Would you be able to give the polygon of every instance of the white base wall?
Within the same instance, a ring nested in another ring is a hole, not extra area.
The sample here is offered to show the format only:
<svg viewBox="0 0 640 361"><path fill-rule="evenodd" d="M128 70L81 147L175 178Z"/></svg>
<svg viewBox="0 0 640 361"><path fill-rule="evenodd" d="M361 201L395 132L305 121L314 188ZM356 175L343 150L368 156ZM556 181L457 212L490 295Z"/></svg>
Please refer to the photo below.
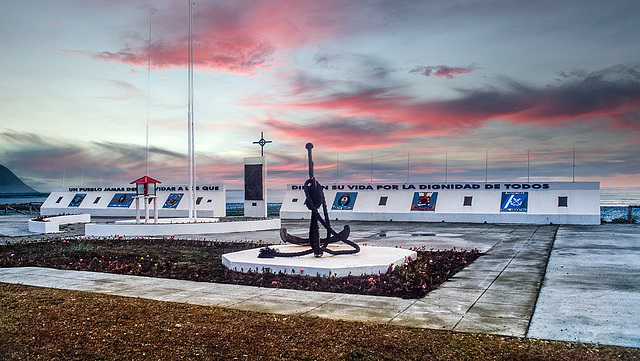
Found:
<svg viewBox="0 0 640 361"><path fill-rule="evenodd" d="M507 215L493 214L469 214L441 213L429 215L421 215L402 213L375 213L353 212L348 213L342 212L329 212L330 220L351 220L374 221L394 221L417 222L436 222L459 223L479 223L502 224L568 224L589 225L600 224L600 214L588 216L582 215L562 215L542 214L538 215L528 214L524 215L520 214L511 214ZM289 212L281 213L281 218L294 220L297 219L310 219L310 211L305 212Z"/></svg>
<svg viewBox="0 0 640 361"><path fill-rule="evenodd" d="M91 222L91 216L88 214L78 214L74 215L66 215L62 216L48 217L43 221L28 220L28 228L30 232L39 233L55 233L60 232L59 227L60 225L76 223L87 223Z"/></svg>
<svg viewBox="0 0 640 361"><path fill-rule="evenodd" d="M35 233L56 233L60 232L59 227L60 224L56 221L40 221L28 220L28 231Z"/></svg>
<svg viewBox="0 0 640 361"><path fill-rule="evenodd" d="M132 237L161 236L186 235L226 233L269 230L279 229L281 225L280 219L218 222L211 219L205 219L201 220L197 223L189 223L184 219L174 219L172 223L159 223L137 224L133 221L119 222L106 224L92 223L85 225L85 236L98 237L113 237L117 236Z"/></svg>
<svg viewBox="0 0 640 361"><path fill-rule="evenodd" d="M244 217L261 218L267 218L267 202L263 200L244 200Z"/></svg>

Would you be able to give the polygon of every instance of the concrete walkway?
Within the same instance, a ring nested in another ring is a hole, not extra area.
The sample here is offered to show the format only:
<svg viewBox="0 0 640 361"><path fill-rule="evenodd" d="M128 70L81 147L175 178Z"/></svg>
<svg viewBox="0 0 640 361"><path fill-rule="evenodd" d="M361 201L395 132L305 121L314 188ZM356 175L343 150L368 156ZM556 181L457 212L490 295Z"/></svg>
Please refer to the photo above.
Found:
<svg viewBox="0 0 640 361"><path fill-rule="evenodd" d="M638 284L638 256L640 252L639 227L612 225L583 227L575 226L561 226L553 249L557 226L507 226L438 224L427 226L434 232L431 238L434 243L447 242L456 237L464 243L475 237L482 239L486 254L422 299L408 300L386 297L351 295L183 281L76 271L67 271L39 268L0 268L0 282L103 293L122 296L147 298L156 300L218 306L244 310L283 314L293 314L416 327L513 336L601 343L635 347L640 347L640 325L632 323L640 318L640 288ZM605 272L601 267L577 269L598 259L609 266ZM583 248L582 256L591 254L595 257L574 257L574 248ZM376 229L363 239L373 241L380 230ZM494 234L494 241L490 242L486 234ZM608 240L604 242L585 242L594 239ZM617 293L611 293L609 287L617 288ZM553 254L547 271L549 253ZM620 238L629 239L623 246ZM607 329L593 324L597 321Z"/></svg>
<svg viewBox="0 0 640 361"><path fill-rule="evenodd" d="M640 347L640 226L621 224L615 225L561 227L557 234L555 244L548 265L546 275L529 331L527 337L608 344L631 347Z"/></svg>

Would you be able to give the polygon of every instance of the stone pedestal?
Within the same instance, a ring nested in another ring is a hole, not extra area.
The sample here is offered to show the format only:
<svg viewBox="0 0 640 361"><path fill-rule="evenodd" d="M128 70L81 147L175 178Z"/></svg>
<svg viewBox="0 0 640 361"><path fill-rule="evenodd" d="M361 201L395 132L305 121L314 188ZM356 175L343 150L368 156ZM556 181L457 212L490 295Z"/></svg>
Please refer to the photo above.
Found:
<svg viewBox="0 0 640 361"><path fill-rule="evenodd" d="M334 275L340 277L351 275L357 276L364 275L371 275L386 272L391 264L400 265L404 263L408 257L416 259L417 255L415 251L399 248L383 247L361 246L358 254L332 256L326 253L321 257L316 257L312 254L296 257L258 258L260 249L254 249L230 253L222 255L222 262L228 269L245 272L262 272L267 269L274 273L282 272L289 274L298 274L314 276L319 275ZM287 245L269 246L283 252L296 252L307 249L307 246ZM327 248L335 250L346 250L352 248L345 245L331 245Z"/></svg>

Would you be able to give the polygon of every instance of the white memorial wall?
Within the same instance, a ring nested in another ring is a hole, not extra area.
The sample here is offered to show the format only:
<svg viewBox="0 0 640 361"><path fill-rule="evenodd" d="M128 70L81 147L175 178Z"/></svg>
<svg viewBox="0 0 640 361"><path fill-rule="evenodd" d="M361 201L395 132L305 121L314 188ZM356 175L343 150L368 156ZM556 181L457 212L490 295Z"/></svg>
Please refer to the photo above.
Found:
<svg viewBox="0 0 640 361"><path fill-rule="evenodd" d="M335 184L323 187L330 220L401 221L489 223L558 224L600 224L600 186L598 182L457 182L441 183L379 184ZM302 185L288 185L288 189L283 201L280 213L281 219L310 219L310 212L304 204L305 197Z"/></svg>
<svg viewBox="0 0 640 361"><path fill-rule="evenodd" d="M40 213L44 215L73 214L89 214L93 217L136 217L136 188L134 184L124 187L70 187L51 192L51 193L42 205ZM188 217L188 187L184 185L164 185L158 184L157 189L158 209L159 217ZM197 217L226 217L226 197L225 186L209 185L196 186L196 205ZM144 198L140 198L140 208L144 211ZM149 198L149 207L153 214L153 204Z"/></svg>

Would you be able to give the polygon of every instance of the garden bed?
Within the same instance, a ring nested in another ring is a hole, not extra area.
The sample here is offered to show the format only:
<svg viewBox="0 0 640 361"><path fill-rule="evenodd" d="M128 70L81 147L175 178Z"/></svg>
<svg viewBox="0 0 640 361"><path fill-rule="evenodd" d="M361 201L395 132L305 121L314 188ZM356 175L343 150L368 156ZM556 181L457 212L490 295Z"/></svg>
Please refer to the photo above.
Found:
<svg viewBox="0 0 640 361"><path fill-rule="evenodd" d="M156 239L52 239L35 242L17 242L0 246L0 267L17 267L34 266L177 279L206 282L213 282L278 288L411 298L422 297L482 255L478 250L455 250L435 251L422 248L416 249L418 256L401 266L390 265L387 272L374 275L338 277L323 275L296 275L264 272L260 273L243 273L230 270L222 265L221 256L225 253L265 246L261 244L242 242L212 242L196 240Z"/></svg>

